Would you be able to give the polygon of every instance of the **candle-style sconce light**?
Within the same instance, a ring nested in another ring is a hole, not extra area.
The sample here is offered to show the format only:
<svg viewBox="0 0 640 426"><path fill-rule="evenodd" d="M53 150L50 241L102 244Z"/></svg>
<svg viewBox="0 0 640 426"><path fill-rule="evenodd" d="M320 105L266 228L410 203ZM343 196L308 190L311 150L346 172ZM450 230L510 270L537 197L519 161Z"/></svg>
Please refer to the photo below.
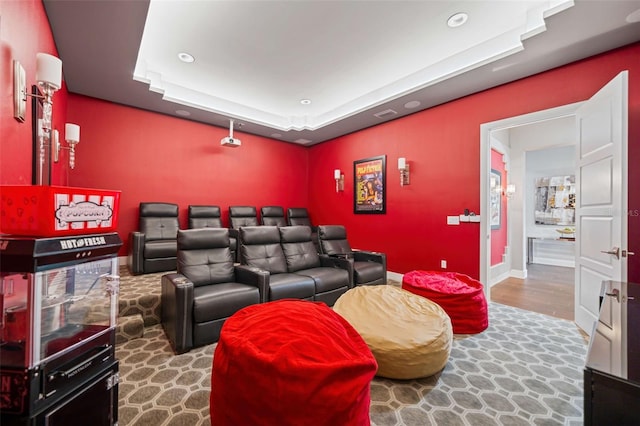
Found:
<svg viewBox="0 0 640 426"><path fill-rule="evenodd" d="M334 177L336 184L336 192L344 191L344 173L343 175L340 169L335 169L334 172Z"/></svg>
<svg viewBox="0 0 640 426"><path fill-rule="evenodd" d="M409 185L410 183L410 170L409 165L405 157L401 157L399 158L398 159L398 169L400 172L400 182L401 186Z"/></svg>
<svg viewBox="0 0 640 426"><path fill-rule="evenodd" d="M19 121L23 122L25 118L27 96L31 96L43 99L42 129L47 133L51 132L52 120L52 115L53 95L61 87L62 69L62 61L55 56L44 53L37 53L36 58L36 79L40 94L32 94L27 92L26 77L24 69L18 61L14 61L14 117Z"/></svg>
<svg viewBox="0 0 640 426"><path fill-rule="evenodd" d="M58 138L54 138L54 161L57 162L59 161L59 151L62 149L67 149L70 151L69 156L69 167L74 170L75 166L75 147L80 141L80 126L76 124L70 123L65 123L65 139L68 145L68 147L61 146Z"/></svg>

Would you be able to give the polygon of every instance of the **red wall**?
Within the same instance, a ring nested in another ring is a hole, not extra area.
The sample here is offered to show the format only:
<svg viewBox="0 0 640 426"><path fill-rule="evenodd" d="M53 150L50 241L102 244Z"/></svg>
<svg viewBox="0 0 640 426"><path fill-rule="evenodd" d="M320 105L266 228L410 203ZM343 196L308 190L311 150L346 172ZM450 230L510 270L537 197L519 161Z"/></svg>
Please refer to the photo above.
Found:
<svg viewBox="0 0 640 426"><path fill-rule="evenodd" d="M14 118L13 99L13 60L19 61L25 70L28 92L35 82L36 66L36 53L41 52L57 56L57 51L43 5L41 0L4 1L0 0L0 94L0 176L0 184L32 184L32 129L31 98L27 99L25 122L20 123ZM64 136L64 124L66 120L67 100L68 96L66 86L63 81L63 87L54 94L53 127L61 131L61 136ZM59 163L54 163L52 169L52 184L66 185L67 161L66 152L63 152Z"/></svg>
<svg viewBox="0 0 640 426"><path fill-rule="evenodd" d="M440 260L447 260L449 270L472 273L478 270L479 256L478 223L464 223L458 226L446 225L446 216L463 214L465 208L479 215L479 143L471 144L472 139L478 139L479 127L468 129L469 135L456 135L461 121L454 118L474 114L473 108L467 111L466 101L458 100L440 107L351 134L310 148L312 159L309 169L310 182L318 182L310 192L310 207L316 224L340 223L346 226L351 244L357 248L386 252L389 270L403 273L415 269L440 269ZM353 210L353 160L387 154L387 213L383 215L354 215ZM411 166L410 186L400 186L397 158L405 157ZM334 168L339 168L345 172L345 192L336 194L331 177Z"/></svg>
<svg viewBox="0 0 640 426"><path fill-rule="evenodd" d="M309 193L309 203L316 223L341 223L346 225L352 243L355 247L385 251L388 256L389 269L398 273L418 269L439 269L441 259L448 260L448 269L479 277L480 226L471 223L452 226L446 224L446 216L460 214L466 208L479 213L480 124L585 100L623 70L629 70L629 165L638 164L640 157L640 42L635 44L508 84L472 95L322 144L310 148L312 162L309 167L309 179L313 186ZM353 192L352 161L379 154L388 154L387 215L354 215L352 207ZM640 211L640 169L629 167L629 250L640 253L640 216L631 213ZM402 188L399 184L396 162L399 156L407 157L411 166L411 185ZM345 170L346 188L344 193L336 194L331 179L334 168ZM636 257L629 260L629 279L640 279L640 268Z"/></svg>
<svg viewBox="0 0 640 426"><path fill-rule="evenodd" d="M307 206L307 174L308 152L306 148L238 132L233 133L243 142L241 147L233 148L220 146L220 140L228 134L228 130L72 94L69 100L68 119L81 125L81 141L76 150L76 168L70 172L70 185L103 189L117 189L122 190L118 231L122 239L127 239L130 232L138 229L138 208L140 202L170 202L180 205L180 220L183 228L187 228L187 209L189 204L208 204L219 205L223 212L223 221L227 223L228 205L251 205L259 208L265 205L277 205L287 207ZM127 240L120 254L126 254Z"/></svg>
<svg viewBox="0 0 640 426"><path fill-rule="evenodd" d="M494 266L503 262L502 258L507 241L508 218L507 215L507 198L503 195L500 197L500 207L501 211L500 226L498 229L491 229L491 244L490 265ZM506 189L507 175L504 162L503 161L503 154L493 149L491 151L491 168L500 172L501 176L501 185L503 193Z"/></svg>

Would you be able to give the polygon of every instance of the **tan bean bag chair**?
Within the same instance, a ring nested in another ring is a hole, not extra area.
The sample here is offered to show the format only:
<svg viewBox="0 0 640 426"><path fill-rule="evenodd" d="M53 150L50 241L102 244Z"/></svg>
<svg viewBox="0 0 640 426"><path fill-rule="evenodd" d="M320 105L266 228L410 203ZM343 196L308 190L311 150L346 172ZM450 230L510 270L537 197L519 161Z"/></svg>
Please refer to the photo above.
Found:
<svg viewBox="0 0 640 426"><path fill-rule="evenodd" d="M334 310L348 321L360 334L371 350L378 364L378 370L376 375L394 379L410 379L431 376L443 369L447 362L451 350L452 328L450 318L439 305L420 296L390 285L361 286L351 289L342 295L335 303Z"/></svg>

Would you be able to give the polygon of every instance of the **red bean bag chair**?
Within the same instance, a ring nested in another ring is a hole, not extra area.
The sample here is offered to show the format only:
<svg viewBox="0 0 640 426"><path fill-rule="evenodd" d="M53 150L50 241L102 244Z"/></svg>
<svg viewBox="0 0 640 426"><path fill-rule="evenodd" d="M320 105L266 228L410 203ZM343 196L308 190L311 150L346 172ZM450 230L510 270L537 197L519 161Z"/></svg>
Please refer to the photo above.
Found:
<svg viewBox="0 0 640 426"><path fill-rule="evenodd" d="M214 355L211 384L210 411L212 426L268 425L291 426L308 425L370 425L370 383L377 370L376 361L366 343L349 323L323 303L286 299L247 307L235 313L224 323Z"/></svg>
<svg viewBox="0 0 640 426"><path fill-rule="evenodd" d="M482 283L466 275L452 272L422 271L418 270L403 275L402 288L415 294L420 295L440 305L451 319L454 334L476 334L488 328L488 314L487 304Z"/></svg>

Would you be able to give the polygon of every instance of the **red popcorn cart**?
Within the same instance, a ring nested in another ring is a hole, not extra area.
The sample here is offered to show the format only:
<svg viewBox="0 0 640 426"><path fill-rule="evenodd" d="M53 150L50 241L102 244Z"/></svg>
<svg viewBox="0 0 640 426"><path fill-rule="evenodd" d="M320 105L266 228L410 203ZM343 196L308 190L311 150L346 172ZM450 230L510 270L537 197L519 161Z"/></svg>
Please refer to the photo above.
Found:
<svg viewBox="0 0 640 426"><path fill-rule="evenodd" d="M2 185L0 192L0 425L86 424L111 426L117 424L118 376L118 362L115 357L115 332L119 283L117 253L123 243L116 232L120 191L50 186Z"/></svg>
<svg viewBox="0 0 640 426"><path fill-rule="evenodd" d="M0 189L0 234L48 237L109 232L115 231L117 227L120 191L73 187L22 185L2 185Z"/></svg>

